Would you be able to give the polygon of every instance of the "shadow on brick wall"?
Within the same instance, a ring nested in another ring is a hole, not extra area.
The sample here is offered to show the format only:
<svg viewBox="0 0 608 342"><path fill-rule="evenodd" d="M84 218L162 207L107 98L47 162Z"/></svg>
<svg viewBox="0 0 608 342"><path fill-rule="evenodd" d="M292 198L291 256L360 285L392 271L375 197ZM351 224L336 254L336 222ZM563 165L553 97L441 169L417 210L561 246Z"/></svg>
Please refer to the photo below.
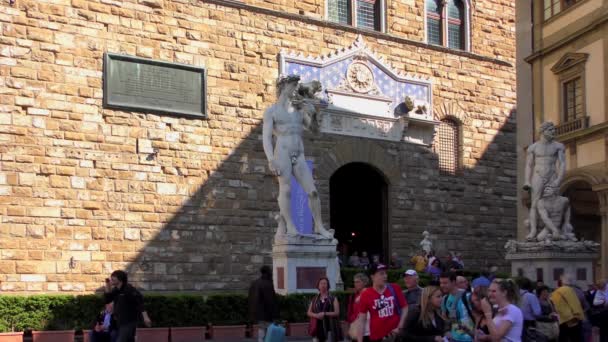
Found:
<svg viewBox="0 0 608 342"><path fill-rule="evenodd" d="M215 165L215 171L205 175L201 184L187 184L197 178L184 176L184 184L177 184L176 192L190 195L184 203L179 195L161 195L157 202L163 212L160 217L170 217L157 235L140 234L146 245L130 260L126 268L134 283L146 290L157 291L208 292L246 289L262 264L271 264L271 243L276 226L278 183L268 172L266 159L262 149L261 126L256 126L222 161L201 161L201 166ZM490 262L505 266L503 248L505 241L516 235L516 169L515 114L514 110L502 118L493 114L477 114L471 119L483 121L486 126L476 127L471 126L463 127L465 142L464 151L477 160L474 166L465 166L455 175L440 173L437 155L431 147L379 141L368 141L385 149L387 163L396 162L400 170L389 182L390 226L393 249L405 256L417 248L423 230L429 230L435 238L437 252L442 256L451 251L462 253L467 268L484 267ZM327 134L313 135L306 133L305 138L306 156L319 162L339 145L360 143L366 139ZM324 219L329 223L329 178L325 175L320 179L316 179L322 201ZM487 148L473 146L472 134L478 135L477 140L487 139ZM342 164L359 161L355 151L351 160L341 161ZM159 158L173 151L161 149L157 152Z"/></svg>

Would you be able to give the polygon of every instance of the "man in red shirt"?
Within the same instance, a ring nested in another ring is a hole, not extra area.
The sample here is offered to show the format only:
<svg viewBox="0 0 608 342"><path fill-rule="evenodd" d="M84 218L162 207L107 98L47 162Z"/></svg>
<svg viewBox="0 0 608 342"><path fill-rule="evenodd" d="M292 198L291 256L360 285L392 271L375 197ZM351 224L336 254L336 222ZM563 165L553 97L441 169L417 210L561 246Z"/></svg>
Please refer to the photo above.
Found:
<svg viewBox="0 0 608 342"><path fill-rule="evenodd" d="M372 281L372 287L365 289L361 295L359 305L359 312L360 328L357 337L357 342L364 342L362 326L365 328L368 311L370 315L370 331L369 342L380 341L386 338L391 338L396 336L403 327L407 313L407 303L399 286L395 284L387 283L386 265L378 264L370 267L370 274Z"/></svg>

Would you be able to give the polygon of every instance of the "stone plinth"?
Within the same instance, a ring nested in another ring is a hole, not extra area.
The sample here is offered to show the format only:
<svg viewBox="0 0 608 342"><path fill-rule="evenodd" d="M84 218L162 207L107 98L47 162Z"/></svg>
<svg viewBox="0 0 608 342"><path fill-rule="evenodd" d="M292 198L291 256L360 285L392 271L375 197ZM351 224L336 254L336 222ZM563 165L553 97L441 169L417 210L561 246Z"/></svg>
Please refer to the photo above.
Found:
<svg viewBox="0 0 608 342"><path fill-rule="evenodd" d="M314 235L300 235L287 238L276 238L274 242L272 250L273 262L273 275L275 290L278 294L301 293L310 293L317 292L316 285L319 278L325 276L329 278L330 288L335 289L338 278L339 270L337 259L336 248L337 240L320 239Z"/></svg>
<svg viewBox="0 0 608 342"><path fill-rule="evenodd" d="M588 241L573 242L569 241L557 241L549 243L525 242L518 242L510 241L507 245L507 250L506 259L511 261L512 276L524 276L534 281L542 279L544 283L550 287L554 288L558 287L557 282L562 274L571 274L576 283L579 287L586 288L588 284L594 282L594 263L599 257L599 244Z"/></svg>

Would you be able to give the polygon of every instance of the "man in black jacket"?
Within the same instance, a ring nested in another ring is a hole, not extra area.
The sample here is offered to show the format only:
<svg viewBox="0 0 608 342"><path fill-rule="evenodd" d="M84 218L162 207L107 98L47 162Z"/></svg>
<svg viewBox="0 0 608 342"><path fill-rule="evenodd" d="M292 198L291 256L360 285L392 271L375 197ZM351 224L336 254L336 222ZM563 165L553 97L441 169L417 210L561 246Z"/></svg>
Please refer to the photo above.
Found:
<svg viewBox="0 0 608 342"><path fill-rule="evenodd" d="M146 311L144 309L143 297L139 291L128 282L128 278L126 272L119 270L112 272L110 279L106 279L105 294L105 303L113 302L113 315L117 323L118 329L118 337L116 342L135 342L136 326L141 315L146 326L151 326L151 322Z"/></svg>
<svg viewBox="0 0 608 342"><path fill-rule="evenodd" d="M278 304L273 284L272 275L272 271L270 267L265 265L260 268L261 277L260 278L252 282L249 291L249 302L250 318L252 322L256 322L259 324L258 337L258 341L260 342L264 341L266 331L271 322L278 318L279 314Z"/></svg>

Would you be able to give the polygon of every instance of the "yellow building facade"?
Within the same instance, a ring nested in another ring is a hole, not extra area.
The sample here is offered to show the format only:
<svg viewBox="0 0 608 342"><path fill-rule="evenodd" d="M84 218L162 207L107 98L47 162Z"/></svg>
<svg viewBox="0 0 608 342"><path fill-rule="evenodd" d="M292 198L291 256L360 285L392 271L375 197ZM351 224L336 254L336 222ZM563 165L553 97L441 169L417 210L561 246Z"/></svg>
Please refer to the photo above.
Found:
<svg viewBox="0 0 608 342"><path fill-rule="evenodd" d="M608 0L534 0L532 6L526 0L518 4L518 62L518 85L529 84L518 88L518 101L519 123L518 145L520 184L523 171L524 148L538 138L538 128L543 121L553 121L557 127L558 140L566 145L567 174L561 189L563 194L570 198L573 212L572 222L579 238L601 242L601 257L595 269L595 279L606 278L608 273L608 113L606 109L608 105ZM519 206L519 236L524 237L523 217L527 216L524 205Z"/></svg>

